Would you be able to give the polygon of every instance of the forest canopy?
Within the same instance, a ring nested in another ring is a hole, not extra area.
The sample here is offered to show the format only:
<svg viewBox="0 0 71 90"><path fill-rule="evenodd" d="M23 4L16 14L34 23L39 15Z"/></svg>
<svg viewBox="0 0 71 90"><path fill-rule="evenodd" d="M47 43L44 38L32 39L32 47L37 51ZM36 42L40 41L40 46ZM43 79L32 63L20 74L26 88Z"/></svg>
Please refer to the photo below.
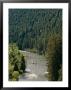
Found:
<svg viewBox="0 0 71 90"><path fill-rule="evenodd" d="M45 51L47 47L48 38L51 34L56 33L61 33L62 31L62 10L60 9L9 9L9 42L12 43L16 43L18 45L19 49L23 50L29 48L34 48L41 52L41 53L45 52Z"/></svg>

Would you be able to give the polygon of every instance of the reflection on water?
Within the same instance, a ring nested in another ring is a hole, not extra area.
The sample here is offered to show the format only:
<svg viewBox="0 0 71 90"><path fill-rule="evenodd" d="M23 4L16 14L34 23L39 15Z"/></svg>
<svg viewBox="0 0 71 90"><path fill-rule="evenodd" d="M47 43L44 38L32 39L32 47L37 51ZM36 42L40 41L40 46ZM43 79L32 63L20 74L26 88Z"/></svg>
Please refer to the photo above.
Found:
<svg viewBox="0 0 71 90"><path fill-rule="evenodd" d="M46 66L47 62L44 56L36 54L37 53L26 52L28 51L21 51L23 52L25 56L26 66L26 71L25 69L26 73L19 78L19 81L46 81L47 80L47 76L46 78L48 72L47 71L47 67Z"/></svg>

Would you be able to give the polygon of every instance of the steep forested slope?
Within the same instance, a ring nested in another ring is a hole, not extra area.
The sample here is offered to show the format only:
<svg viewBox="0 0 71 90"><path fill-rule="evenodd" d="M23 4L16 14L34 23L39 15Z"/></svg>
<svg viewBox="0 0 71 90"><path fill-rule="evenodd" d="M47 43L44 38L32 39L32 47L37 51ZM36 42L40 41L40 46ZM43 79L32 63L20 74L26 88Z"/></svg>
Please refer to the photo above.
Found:
<svg viewBox="0 0 71 90"><path fill-rule="evenodd" d="M53 33L57 33L61 32L62 28L62 10L60 9L10 9L9 12L9 39L10 37L9 42L12 43L12 42L17 43L17 44L19 47L19 49L31 48L35 48L39 50L38 51L42 52L46 52L45 51L47 47L47 44L49 35L51 35Z"/></svg>

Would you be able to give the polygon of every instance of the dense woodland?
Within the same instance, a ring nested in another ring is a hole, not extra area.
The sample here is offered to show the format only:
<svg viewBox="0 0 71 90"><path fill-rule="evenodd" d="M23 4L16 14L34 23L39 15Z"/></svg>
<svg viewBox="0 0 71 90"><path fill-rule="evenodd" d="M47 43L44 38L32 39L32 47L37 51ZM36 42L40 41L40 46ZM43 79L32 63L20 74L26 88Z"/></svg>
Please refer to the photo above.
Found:
<svg viewBox="0 0 71 90"><path fill-rule="evenodd" d="M48 64L47 65L48 70L49 74L48 75L48 79L51 80L55 81L62 80L62 10L60 9L9 9L9 43L12 44L12 43L16 43L17 46L19 50L29 50L30 48L30 51L33 50L37 51L37 53L42 54L44 54L47 59ZM11 60L9 60L10 62L11 64ZM18 59L19 58L15 59L18 60ZM16 66L17 65L13 64L14 65ZM15 60L14 61L15 63Z"/></svg>

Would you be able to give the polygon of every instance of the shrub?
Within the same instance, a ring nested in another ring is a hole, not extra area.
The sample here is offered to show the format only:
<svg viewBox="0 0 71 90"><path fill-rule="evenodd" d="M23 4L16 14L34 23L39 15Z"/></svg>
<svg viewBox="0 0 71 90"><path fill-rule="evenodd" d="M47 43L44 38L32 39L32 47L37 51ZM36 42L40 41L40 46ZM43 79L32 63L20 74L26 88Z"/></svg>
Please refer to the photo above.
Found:
<svg viewBox="0 0 71 90"><path fill-rule="evenodd" d="M12 78L12 81L17 81L17 79L16 78Z"/></svg>
<svg viewBox="0 0 71 90"><path fill-rule="evenodd" d="M23 70L19 70L19 73L22 74L23 74Z"/></svg>
<svg viewBox="0 0 71 90"><path fill-rule="evenodd" d="M10 64L9 65L9 77L11 80L13 71L14 70L14 66Z"/></svg>
<svg viewBox="0 0 71 90"><path fill-rule="evenodd" d="M19 72L18 71L14 71L12 74L12 79L13 77L12 81L13 79L18 80L19 76Z"/></svg>

